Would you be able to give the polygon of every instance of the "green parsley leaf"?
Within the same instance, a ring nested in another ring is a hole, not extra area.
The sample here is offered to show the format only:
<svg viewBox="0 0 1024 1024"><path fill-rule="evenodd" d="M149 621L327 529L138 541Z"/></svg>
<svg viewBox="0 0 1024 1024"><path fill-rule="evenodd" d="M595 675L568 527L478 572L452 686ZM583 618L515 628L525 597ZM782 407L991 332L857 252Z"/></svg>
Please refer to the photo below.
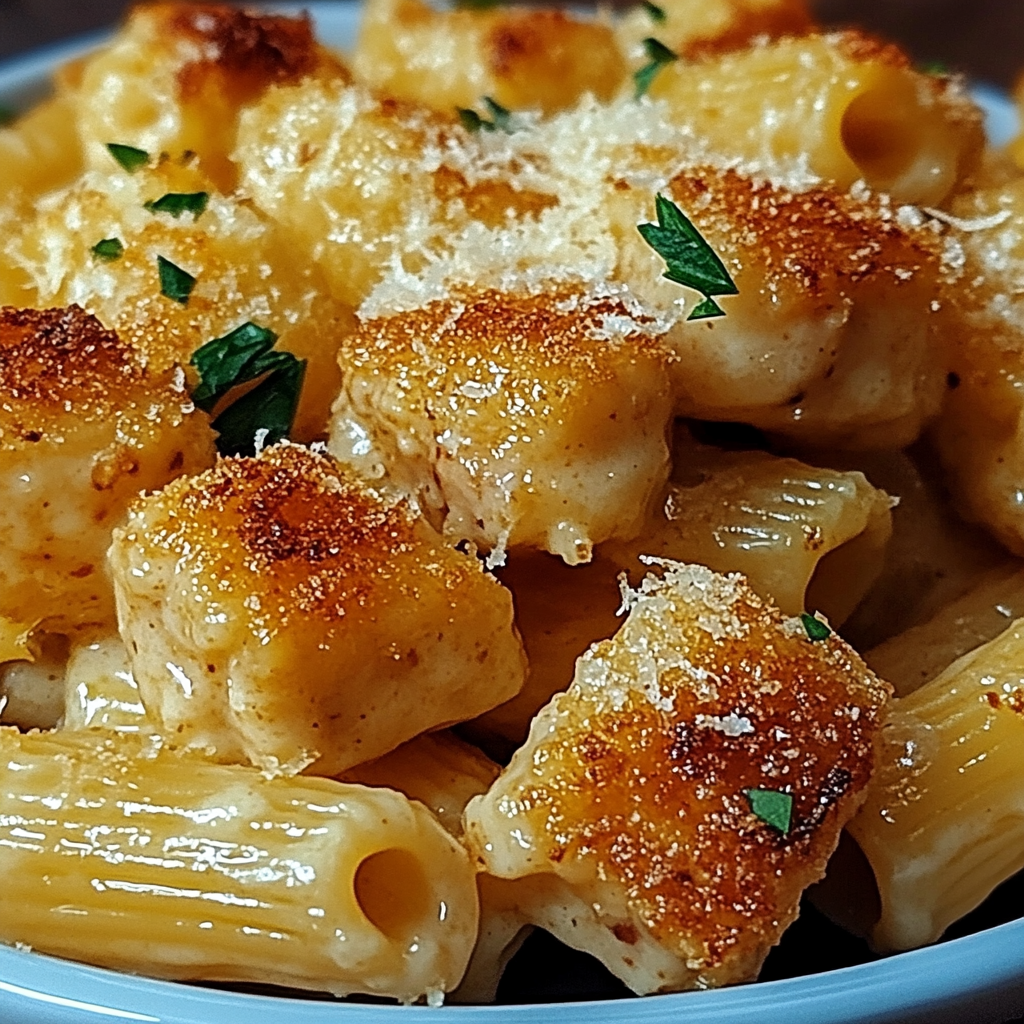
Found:
<svg viewBox="0 0 1024 1024"><path fill-rule="evenodd" d="M246 322L225 336L206 343L192 355L191 363L199 372L200 382L192 393L193 400L198 407L208 412L235 386L253 380L265 372L256 366L260 359L272 350L278 336L272 331L251 322Z"/></svg>
<svg viewBox="0 0 1024 1024"><path fill-rule="evenodd" d="M158 269L161 285L161 293L166 297L183 305L187 305L197 279L184 270L162 256L157 256Z"/></svg>
<svg viewBox="0 0 1024 1024"><path fill-rule="evenodd" d="M14 122L17 116L14 110L4 105L0 105L0 127L6 126Z"/></svg>
<svg viewBox="0 0 1024 1024"><path fill-rule="evenodd" d="M114 143L110 143L106 146L112 156L124 170L130 173L134 173L148 163L150 159L149 153L141 149L126 145Z"/></svg>
<svg viewBox="0 0 1024 1024"><path fill-rule="evenodd" d="M791 794L779 791L767 789L748 789L743 791L750 801L752 811L759 818L767 824L777 829L781 834L785 835L789 832L792 818L793 798Z"/></svg>
<svg viewBox="0 0 1024 1024"><path fill-rule="evenodd" d="M156 200L149 201L144 204L146 209L154 213L167 213L178 219L182 213L189 212L196 219L206 210L210 195L206 192L196 192L194 193L168 193Z"/></svg>
<svg viewBox="0 0 1024 1024"><path fill-rule="evenodd" d="M92 247L91 252L97 257L105 261L114 261L120 258L124 251L124 246L120 239L114 237L101 240Z"/></svg>
<svg viewBox="0 0 1024 1024"><path fill-rule="evenodd" d="M491 115L494 128L502 131L508 134L514 133L516 129L513 116L509 110L498 103L489 96L484 96L483 101Z"/></svg>
<svg viewBox="0 0 1024 1024"><path fill-rule="evenodd" d="M518 128L514 115L506 108L499 104L492 97L484 96L483 102L491 115L492 121L482 117L474 110L466 108L456 108L461 122L464 128L471 133L499 130L512 135Z"/></svg>
<svg viewBox="0 0 1024 1024"><path fill-rule="evenodd" d="M647 223L638 225L638 230L647 243L665 260L667 268L663 275L666 279L699 292L705 299L690 314L688 319L697 320L724 315L724 311L713 300L714 296L738 294L736 286L724 264L692 223L672 201L659 194L656 198L657 225Z"/></svg>
<svg viewBox="0 0 1024 1024"><path fill-rule="evenodd" d="M494 125L490 122L486 121L474 110L467 108L456 108L463 127L469 132L474 133L484 130L490 131L494 131Z"/></svg>
<svg viewBox="0 0 1024 1024"><path fill-rule="evenodd" d="M940 77L952 74L952 70L948 65L941 61L933 60L920 65L918 69L921 73L932 76Z"/></svg>
<svg viewBox="0 0 1024 1024"><path fill-rule="evenodd" d="M655 77L664 66L678 59L678 55L655 38L650 37L643 39L643 45L650 62L633 73L635 87L634 94L637 99L646 94Z"/></svg>
<svg viewBox="0 0 1024 1024"><path fill-rule="evenodd" d="M246 322L225 336L206 343L193 354L191 361L201 378L191 395L198 408L210 412L237 387L259 381L255 386L221 411L211 425L218 431L217 448L224 455L253 455L256 449L255 440L258 431L265 431L262 444L273 444L288 436L293 426L307 363L286 352L272 350L278 336L272 331L251 322Z"/></svg>
<svg viewBox="0 0 1024 1024"><path fill-rule="evenodd" d="M257 432L267 431L260 440L262 445L274 444L287 437L293 425L306 370L306 361L297 359L292 353L275 352L269 354L268 365L272 362L276 367L255 387L229 406L213 420L212 425L219 435L216 442L218 450L222 455L255 455Z"/></svg>
<svg viewBox="0 0 1024 1024"><path fill-rule="evenodd" d="M666 14L664 9L649 0L641 0L640 5L655 23L664 23L666 19Z"/></svg>
<svg viewBox="0 0 1024 1024"><path fill-rule="evenodd" d="M815 616L805 612L800 617L808 636L811 641L818 642L826 639L831 635L831 631L830 627Z"/></svg>

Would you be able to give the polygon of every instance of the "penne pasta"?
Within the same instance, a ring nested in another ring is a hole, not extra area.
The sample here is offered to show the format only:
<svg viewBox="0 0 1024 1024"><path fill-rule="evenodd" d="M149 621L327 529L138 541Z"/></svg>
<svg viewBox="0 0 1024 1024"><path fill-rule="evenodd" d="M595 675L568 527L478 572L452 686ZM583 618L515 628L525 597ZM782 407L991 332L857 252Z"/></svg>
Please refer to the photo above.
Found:
<svg viewBox="0 0 1024 1024"><path fill-rule="evenodd" d="M176 979L260 982L344 994L362 992L411 1001L440 998L461 979L476 934L477 900L474 872L466 854L426 810L394 792L310 778L267 780L254 770L175 757L136 737L98 739L82 734L25 735L7 727L0 730L0 758L8 768L0 782L0 867L6 880L0 891L0 938L57 955L88 958L99 965Z"/></svg>
<svg viewBox="0 0 1024 1024"><path fill-rule="evenodd" d="M153 725L142 702L138 686L133 676L129 654L119 635L109 634L87 639L72 647L64 673L64 703L62 728L66 730L102 730L120 733L152 733Z"/></svg>

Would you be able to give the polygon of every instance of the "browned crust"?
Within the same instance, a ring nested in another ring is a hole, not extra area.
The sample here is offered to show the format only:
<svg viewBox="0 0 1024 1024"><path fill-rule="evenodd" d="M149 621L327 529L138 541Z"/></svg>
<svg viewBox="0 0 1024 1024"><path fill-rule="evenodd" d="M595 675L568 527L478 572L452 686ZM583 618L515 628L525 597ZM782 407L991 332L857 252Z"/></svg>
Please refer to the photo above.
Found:
<svg viewBox="0 0 1024 1024"><path fill-rule="evenodd" d="M441 364L449 371L470 369L481 360L496 359L507 361L506 389L513 391L517 383L534 384L538 371L550 380L557 379L561 389L578 390L596 379L608 377L610 363L622 357L624 349L635 357L653 358L667 363L668 357L654 331L643 333L650 319L632 313L639 330L626 339L610 341L593 336L606 316L629 316L624 304L613 298L588 299L572 292L527 295L491 290L458 294L414 310L364 322L358 331L342 343L340 362L358 366L367 363L397 371L419 364L409 375L433 373L432 367ZM429 359L417 354L427 348Z"/></svg>
<svg viewBox="0 0 1024 1024"><path fill-rule="evenodd" d="M586 860L622 883L631 905L663 945L690 955L695 941L704 983L733 982L752 970L796 914L800 890L823 873L825 863L871 772L873 740L889 690L836 635L818 643L795 631L780 628L781 615L744 587L728 611L750 630L745 637L714 638L694 624L686 628L685 656L712 685L704 693L681 671L663 673L661 690L675 695L671 711L660 709L634 689L618 710L609 699L600 707L574 688L558 701L559 726L532 751L538 782L512 795L541 818L549 846L544 852L554 866L570 856ZM793 796L792 828L786 836L753 815L746 789L784 790ZM747 717L754 731L735 737L700 722L732 715ZM614 665L621 635L596 647L595 654Z"/></svg>
<svg viewBox="0 0 1024 1024"><path fill-rule="evenodd" d="M767 6L763 4L751 4L749 0L733 0L734 14L725 30L717 34L688 41L680 50L680 56L689 61L711 60L725 53L745 48L752 42L762 36L776 38L784 36L805 35L813 30L814 22L804 0L787 0Z"/></svg>
<svg viewBox="0 0 1024 1024"><path fill-rule="evenodd" d="M353 478L343 475L334 460L294 444L270 447L257 458L221 458L215 467L195 477L179 479L157 494L138 499L133 512L146 515L145 543L182 555L225 581L244 577L243 567L260 578L256 591L272 595L273 606L261 611L284 620L292 613L318 613L330 619L345 614L345 604L363 601L382 580L395 589L404 586L396 559L421 554L451 570L477 564L455 552L443 555L424 541L417 518L405 502L391 504Z"/></svg>
<svg viewBox="0 0 1024 1024"><path fill-rule="evenodd" d="M852 61L860 63L876 63L895 68L912 68L913 64L909 56L896 44L857 29L848 29L832 37L839 52Z"/></svg>
<svg viewBox="0 0 1024 1024"><path fill-rule="evenodd" d="M55 414L93 415L115 409L124 398L126 389L136 388L144 382L145 375L137 356L114 332L104 328L100 321L77 306L39 310L0 307L0 416L29 420L51 417Z"/></svg>
<svg viewBox="0 0 1024 1024"><path fill-rule="evenodd" d="M185 102L200 97L211 82L231 82L232 91L249 96L257 94L270 85L295 82L315 72L325 60L326 54L316 41L311 20L307 13L297 18L252 13L228 5L193 3L159 3L143 7L142 11L158 19L170 38L181 38L201 44L205 58L187 63L178 71L180 95Z"/></svg>
<svg viewBox="0 0 1024 1024"><path fill-rule="evenodd" d="M698 165L675 177L670 185L673 197L708 237L723 258L736 257L745 265L751 261L765 287L797 284L805 294L814 297L873 278L886 278L898 286L925 269L936 274L942 240L926 231L901 227L894 209L877 196L860 200L826 186L797 192L730 170Z"/></svg>

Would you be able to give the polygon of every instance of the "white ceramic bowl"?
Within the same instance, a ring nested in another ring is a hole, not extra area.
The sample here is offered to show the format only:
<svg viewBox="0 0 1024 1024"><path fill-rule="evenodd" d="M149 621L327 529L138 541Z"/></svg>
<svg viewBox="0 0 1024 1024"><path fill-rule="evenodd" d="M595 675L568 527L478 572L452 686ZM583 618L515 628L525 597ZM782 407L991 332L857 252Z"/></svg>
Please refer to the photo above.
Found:
<svg viewBox="0 0 1024 1024"><path fill-rule="evenodd" d="M687 1021L703 1024L992 1024L1024 1011L1024 918L931 947L843 969L715 991L630 999L437 1009L344 1003L255 995L151 980L90 967L0 945L0 1024L114 1024L119 1021L149 1024L252 1024L256 1021L278 1024L409 1024L429 1017L429 1024L483 1024L500 1020L517 1024L543 1024L557 1015L561 1024L666 1024ZM31 54L0 67L0 103L22 109L45 93L48 73L60 63L91 48L102 36L93 36ZM311 10L323 40L343 48L352 44L358 16L355 2L274 5L281 11ZM998 91L980 86L974 92L988 113L988 131L994 142L1006 142L1016 131L1016 111Z"/></svg>

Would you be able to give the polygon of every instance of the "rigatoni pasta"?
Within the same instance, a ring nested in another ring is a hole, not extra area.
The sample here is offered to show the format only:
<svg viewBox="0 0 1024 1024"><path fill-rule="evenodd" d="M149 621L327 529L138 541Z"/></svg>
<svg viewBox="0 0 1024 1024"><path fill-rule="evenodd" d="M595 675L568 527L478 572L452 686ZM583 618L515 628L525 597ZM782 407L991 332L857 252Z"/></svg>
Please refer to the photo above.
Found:
<svg viewBox="0 0 1024 1024"><path fill-rule="evenodd" d="M254 770L174 757L136 737L98 739L83 734L27 735L1 728L0 758L7 767L0 783L0 866L6 881L0 892L0 938L55 954L164 977L273 983L344 994L361 991L409 1001L444 994L461 978L473 946L478 908L474 872L465 852L424 809L392 791L342 784L325 779L267 780Z"/></svg>
<svg viewBox="0 0 1024 1024"><path fill-rule="evenodd" d="M998 884L1024 867L1024 622L1018 620L995 639L958 659L936 678L896 701L882 731L876 770L866 802L847 829L868 861L881 905L877 919L866 921L852 915L846 922L866 934L877 949L906 950L938 939L950 924L978 905ZM844 917L844 908L857 900L830 898L832 912ZM831 881L837 889L849 888L852 883L840 875ZM870 906L868 892L861 900Z"/></svg>

